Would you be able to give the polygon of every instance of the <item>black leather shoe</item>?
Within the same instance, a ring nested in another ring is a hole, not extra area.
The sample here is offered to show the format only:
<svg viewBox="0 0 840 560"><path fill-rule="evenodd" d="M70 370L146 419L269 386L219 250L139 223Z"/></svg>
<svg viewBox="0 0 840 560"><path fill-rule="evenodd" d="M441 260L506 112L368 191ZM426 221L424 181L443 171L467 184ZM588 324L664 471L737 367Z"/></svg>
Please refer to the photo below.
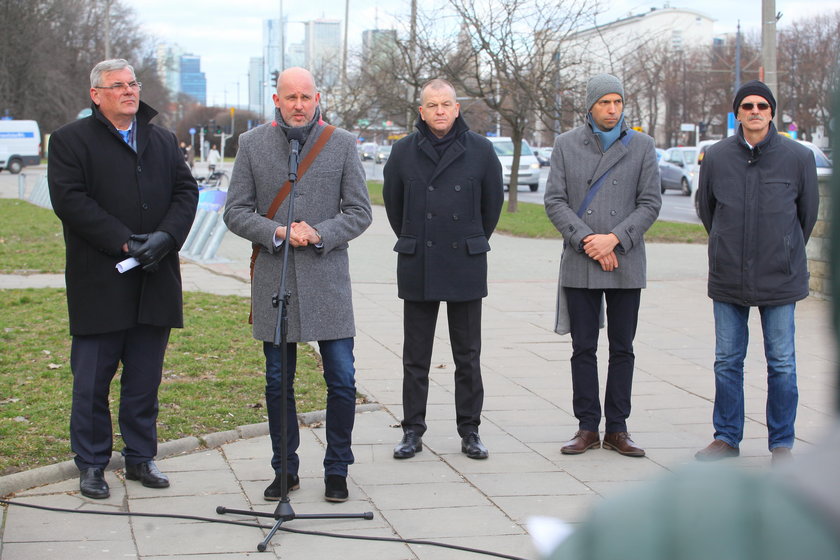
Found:
<svg viewBox="0 0 840 560"><path fill-rule="evenodd" d="M170 485L168 477L160 471L152 460L136 464L126 464L125 469L125 477L129 480L139 480L143 486L151 488L166 488Z"/></svg>
<svg viewBox="0 0 840 560"><path fill-rule="evenodd" d="M282 481L282 475L276 475L274 481L264 490L264 499L270 501L279 501L282 497L282 491L281 487ZM287 474L287 493L300 488L300 483L298 475Z"/></svg>
<svg viewBox="0 0 840 560"><path fill-rule="evenodd" d="M94 499L104 499L110 497L109 487L104 477L103 469L97 468L89 468L80 471L80 492L85 496Z"/></svg>
<svg viewBox="0 0 840 560"><path fill-rule="evenodd" d="M395 446L393 454L394 458L399 459L409 458L414 456L416 452L423 451L422 438L415 432L409 430L404 432L403 439Z"/></svg>
<svg viewBox="0 0 840 560"><path fill-rule="evenodd" d="M346 477L339 475L327 475L325 479L325 500L332 502L343 502L347 500L349 495L346 482Z"/></svg>
<svg viewBox="0 0 840 560"><path fill-rule="evenodd" d="M483 445L477 432L471 432L462 438L461 447L461 451L467 455L470 459L486 459L489 455L487 448Z"/></svg>

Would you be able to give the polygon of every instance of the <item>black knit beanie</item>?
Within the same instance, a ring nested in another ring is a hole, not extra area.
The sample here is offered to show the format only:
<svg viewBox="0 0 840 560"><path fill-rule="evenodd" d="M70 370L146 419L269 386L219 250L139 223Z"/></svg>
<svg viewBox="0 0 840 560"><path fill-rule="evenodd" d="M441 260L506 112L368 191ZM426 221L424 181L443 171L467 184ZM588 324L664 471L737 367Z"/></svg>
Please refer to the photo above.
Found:
<svg viewBox="0 0 840 560"><path fill-rule="evenodd" d="M737 114L742 101L746 97L752 95L757 95L764 98L770 104L771 110L771 116L775 118L776 105L776 101L771 91L763 82L756 80L752 80L742 85L735 95L733 106L733 112Z"/></svg>

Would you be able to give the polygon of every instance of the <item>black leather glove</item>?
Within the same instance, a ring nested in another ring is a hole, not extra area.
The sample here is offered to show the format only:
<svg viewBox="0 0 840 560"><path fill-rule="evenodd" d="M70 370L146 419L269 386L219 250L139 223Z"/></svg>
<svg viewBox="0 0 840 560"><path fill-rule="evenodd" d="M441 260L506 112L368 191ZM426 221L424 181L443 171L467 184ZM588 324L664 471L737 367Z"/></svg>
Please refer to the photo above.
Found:
<svg viewBox="0 0 840 560"><path fill-rule="evenodd" d="M171 250L175 248L175 242L171 235L162 231L156 231L149 234L141 234L131 235L129 242L129 253L140 262L145 272L155 272L158 268L158 264ZM140 242L139 246L133 245L131 241Z"/></svg>
<svg viewBox="0 0 840 560"><path fill-rule="evenodd" d="M140 248L148 239L148 234L132 234L127 242L128 250L127 255L135 258Z"/></svg>

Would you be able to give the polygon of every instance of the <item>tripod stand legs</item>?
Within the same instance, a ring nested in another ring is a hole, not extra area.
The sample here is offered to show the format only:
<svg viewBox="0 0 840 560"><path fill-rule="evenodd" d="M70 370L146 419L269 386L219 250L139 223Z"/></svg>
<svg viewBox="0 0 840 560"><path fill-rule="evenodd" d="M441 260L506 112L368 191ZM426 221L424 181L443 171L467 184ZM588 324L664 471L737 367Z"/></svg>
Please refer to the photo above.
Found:
<svg viewBox="0 0 840 560"><path fill-rule="evenodd" d="M276 520L266 537L257 546L258 551L263 552L267 549L267 545L284 522L299 519L361 519L372 520L374 517L372 512L356 513L314 514L296 514L287 498L281 500L277 507L273 513L259 512L248 510L229 509L223 506L218 506L215 513L222 514L227 514L225 513L271 518Z"/></svg>

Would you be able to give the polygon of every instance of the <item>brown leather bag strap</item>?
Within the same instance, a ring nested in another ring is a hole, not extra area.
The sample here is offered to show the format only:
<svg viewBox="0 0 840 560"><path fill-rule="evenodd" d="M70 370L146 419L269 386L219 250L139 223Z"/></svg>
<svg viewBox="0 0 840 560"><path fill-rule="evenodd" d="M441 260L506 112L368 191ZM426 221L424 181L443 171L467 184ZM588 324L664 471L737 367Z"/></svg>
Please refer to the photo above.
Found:
<svg viewBox="0 0 840 560"><path fill-rule="evenodd" d="M310 151L300 164L298 170L298 181L302 177L328 140L336 128L334 125L327 125ZM273 219L274 216L282 203L288 195L291 189L291 182L287 179L270 206L266 215L269 219Z"/></svg>
<svg viewBox="0 0 840 560"><path fill-rule="evenodd" d="M300 179L315 159L329 139L336 128L334 125L327 125L310 151L300 164L298 170L298 180ZM266 214L267 218L272 219L291 190L291 183L288 179L282 186L273 200ZM255 262L260 251L260 245L256 243L252 243L252 254L250 260L250 277L253 282ZM249 324L253 322L252 309L249 315Z"/></svg>

